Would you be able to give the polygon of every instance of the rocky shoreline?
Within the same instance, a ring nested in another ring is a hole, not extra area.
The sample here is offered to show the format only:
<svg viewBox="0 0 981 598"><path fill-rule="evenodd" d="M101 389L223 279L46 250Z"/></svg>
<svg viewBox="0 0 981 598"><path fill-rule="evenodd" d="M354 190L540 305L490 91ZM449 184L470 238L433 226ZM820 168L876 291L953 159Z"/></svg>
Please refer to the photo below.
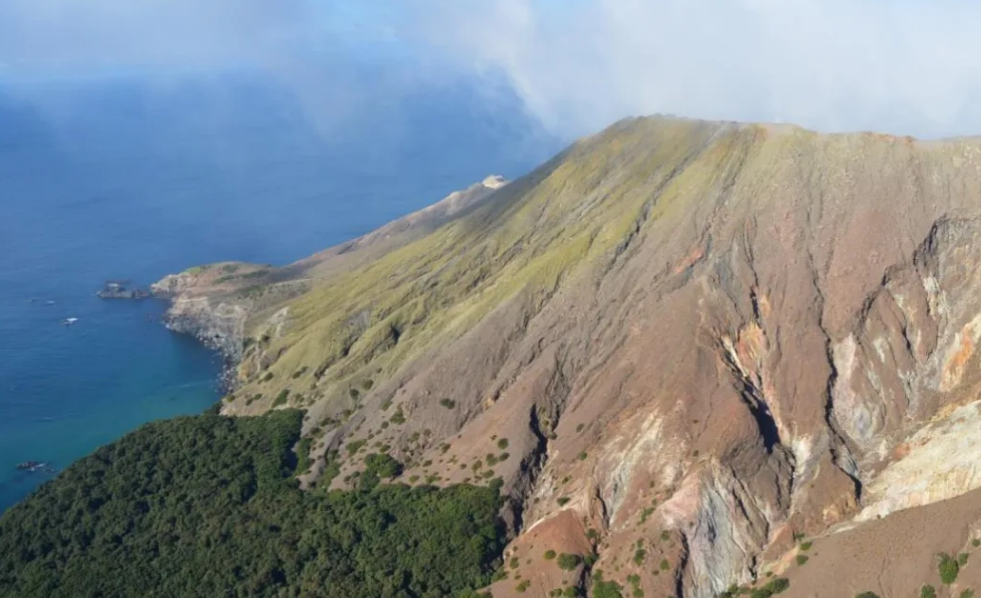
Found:
<svg viewBox="0 0 981 598"><path fill-rule="evenodd" d="M219 378L219 383L223 391L234 390L237 378L235 369L242 357L245 323L248 314L243 306L219 301L215 302L204 294L196 295L189 291L194 285L193 276L186 273L168 276L151 286L151 296L171 302L162 319L163 325L171 331L192 336L208 348L217 351L225 361L225 368Z"/></svg>

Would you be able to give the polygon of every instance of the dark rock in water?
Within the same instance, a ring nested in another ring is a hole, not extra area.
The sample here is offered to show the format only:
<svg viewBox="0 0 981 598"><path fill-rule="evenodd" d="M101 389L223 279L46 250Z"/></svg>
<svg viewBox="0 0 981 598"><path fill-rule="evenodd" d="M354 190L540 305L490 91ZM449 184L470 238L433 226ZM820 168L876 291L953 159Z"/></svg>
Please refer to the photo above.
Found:
<svg viewBox="0 0 981 598"><path fill-rule="evenodd" d="M49 473L54 471L47 463L35 461L27 461L16 465L16 469L24 471L36 472L40 471L49 472Z"/></svg>
<svg viewBox="0 0 981 598"><path fill-rule="evenodd" d="M96 295L102 299L142 299L150 297L150 293L144 289L138 288L127 288L128 281L123 281L111 280L106 282L104 286Z"/></svg>

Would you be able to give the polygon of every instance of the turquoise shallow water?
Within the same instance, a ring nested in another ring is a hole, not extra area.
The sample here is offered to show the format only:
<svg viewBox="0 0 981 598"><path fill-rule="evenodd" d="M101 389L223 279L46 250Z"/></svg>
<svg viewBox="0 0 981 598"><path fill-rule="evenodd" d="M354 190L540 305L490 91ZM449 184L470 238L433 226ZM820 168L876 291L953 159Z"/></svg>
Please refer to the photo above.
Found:
<svg viewBox="0 0 981 598"><path fill-rule="evenodd" d="M289 93L258 81L241 78L149 88L130 79L48 86L24 91L0 86L0 512L51 476L16 471L15 464L28 460L49 462L56 470L149 420L202 411L217 399L220 359L191 340L165 330L158 321L165 307L160 301L101 301L93 296L105 278L129 278L142 285L195 264L228 259L283 264L357 235L493 173L517 177L559 148L556 142L538 134L516 109L486 108L466 83L407 96L397 109L329 134L315 129ZM68 317L79 318L73 327L60 325Z"/></svg>

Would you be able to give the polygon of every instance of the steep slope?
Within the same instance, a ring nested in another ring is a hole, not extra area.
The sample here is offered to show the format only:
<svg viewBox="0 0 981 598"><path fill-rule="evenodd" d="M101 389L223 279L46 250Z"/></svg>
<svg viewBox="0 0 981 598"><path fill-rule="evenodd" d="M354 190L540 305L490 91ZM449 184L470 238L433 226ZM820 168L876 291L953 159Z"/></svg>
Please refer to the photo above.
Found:
<svg viewBox="0 0 981 598"><path fill-rule="evenodd" d="M980 380L974 349L981 335L978 265L981 258L981 142L972 139L932 142L870 134L822 135L794 127L651 118L626 120L578 143L533 173L428 221L427 226L400 226L283 269L241 268L238 279L186 273L158 286L174 295L173 323L179 328L223 338L237 364L237 386L224 405L225 413L248 414L292 405L308 409L304 433L313 439L316 461L306 484L349 486L366 451L385 451L406 464L402 482L444 484L502 477L510 503L512 569L491 588L494 596L543 596L566 587L590 588L600 570L604 579L648 596L709 597L762 576L787 558L797 536L831 533L841 522L870 520L955 497L981 486L970 464L981 448L981 427L974 401ZM546 550L589 558L547 559ZM215 314L234 325L212 330ZM187 307L206 305L206 318Z"/></svg>

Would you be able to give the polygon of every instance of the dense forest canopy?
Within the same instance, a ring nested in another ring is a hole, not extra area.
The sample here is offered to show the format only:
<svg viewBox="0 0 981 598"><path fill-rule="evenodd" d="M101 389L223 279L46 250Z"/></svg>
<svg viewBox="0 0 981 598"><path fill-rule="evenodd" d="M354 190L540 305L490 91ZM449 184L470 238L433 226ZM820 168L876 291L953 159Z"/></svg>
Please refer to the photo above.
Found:
<svg viewBox="0 0 981 598"><path fill-rule="evenodd" d="M247 596L251 597L438 598L460 595L487 584L503 549L504 539L498 513L501 503L497 488L462 486L444 488L381 485L359 491L323 493L299 491L294 475L298 460L292 449L299 437L302 412L288 410L254 418L227 418L212 414L150 424L83 459L0 518L0 598L31 598Z"/></svg>

